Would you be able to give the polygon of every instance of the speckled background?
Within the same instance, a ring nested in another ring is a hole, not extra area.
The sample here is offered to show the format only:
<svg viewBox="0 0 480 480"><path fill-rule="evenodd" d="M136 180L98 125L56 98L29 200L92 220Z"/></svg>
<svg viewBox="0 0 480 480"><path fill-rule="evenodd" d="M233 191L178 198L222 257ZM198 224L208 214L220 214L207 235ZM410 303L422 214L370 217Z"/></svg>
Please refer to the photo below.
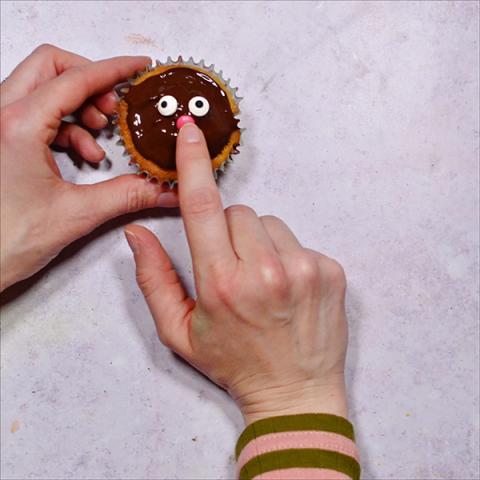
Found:
<svg viewBox="0 0 480 480"><path fill-rule="evenodd" d="M216 63L241 88L244 127L248 128L242 153L220 184L225 204L246 203L262 214L272 213L288 221L304 244L335 257L344 264L349 280L348 304L351 338L348 365L352 418L356 425L365 478L390 479L479 479L478 350L478 264L479 4L475 2L233 3L77 2L1 2L1 70L2 78L38 44L49 42L96 59L122 54L147 54L160 58L180 53ZM2 386L1 479L191 479L233 478L233 446L242 426L240 415L228 397L177 359L157 342L151 318L134 282L133 262L120 227L133 219L157 232L191 288L191 267L180 218L160 209L115 221L73 246L42 274L4 295L2 302ZM112 168L76 167L64 153L57 157L66 178L81 183L95 182L130 170L114 141L103 134L99 140L112 160Z"/></svg>

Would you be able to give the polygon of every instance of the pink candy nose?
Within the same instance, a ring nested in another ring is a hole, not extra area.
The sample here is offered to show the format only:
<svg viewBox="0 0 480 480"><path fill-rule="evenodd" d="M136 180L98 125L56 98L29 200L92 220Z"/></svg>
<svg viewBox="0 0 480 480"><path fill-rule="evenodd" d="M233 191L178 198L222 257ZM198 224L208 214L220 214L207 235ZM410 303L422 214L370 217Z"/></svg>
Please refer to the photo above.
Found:
<svg viewBox="0 0 480 480"><path fill-rule="evenodd" d="M179 130L185 125L188 123L195 123L195 121L192 116L188 115L183 115L179 117L176 122L176 125Z"/></svg>

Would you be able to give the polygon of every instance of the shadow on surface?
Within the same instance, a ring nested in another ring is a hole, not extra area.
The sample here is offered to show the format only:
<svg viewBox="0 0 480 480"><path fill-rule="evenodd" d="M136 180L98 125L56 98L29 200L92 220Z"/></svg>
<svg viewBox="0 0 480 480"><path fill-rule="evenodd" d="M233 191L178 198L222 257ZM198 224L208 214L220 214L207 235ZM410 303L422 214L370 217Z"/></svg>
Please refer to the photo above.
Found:
<svg viewBox="0 0 480 480"><path fill-rule="evenodd" d="M85 163L94 170L102 169L100 170L110 170L112 166L112 161L106 157L102 162L98 163L88 162L71 147L69 148L65 148L55 145L51 145L50 148L55 152L66 154L72 162L74 166L80 170ZM85 127L78 118L74 116L73 121L66 123L71 123L79 126L91 134L93 138L97 140L99 137L103 136L107 139L113 138L114 134L114 126L110 118L107 126L100 130L95 130Z"/></svg>
<svg viewBox="0 0 480 480"><path fill-rule="evenodd" d="M346 301L346 306L349 329L349 344L347 356L346 373L346 378L349 406L349 413L350 419L354 426L356 442L359 452L363 479L373 478L370 466L370 461L368 453L368 442L364 435L364 431L360 429L360 421L361 411L357 411L356 390L356 372L360 354L361 337L363 310L361 302L359 298L356 294L355 288L349 284Z"/></svg>
<svg viewBox="0 0 480 480"><path fill-rule="evenodd" d="M138 297L132 302L131 281L125 281L121 283L126 288L123 296L126 300L125 308L138 333L141 340L144 344L152 363L157 369L172 373L172 362L175 368L175 376L179 381L193 391L200 392L202 397L220 405L226 416L235 426L239 427L238 421L239 415L237 408L227 393L213 382L206 376L194 368L180 356L168 350L161 343L157 335L154 321L149 311L143 296L137 286ZM119 277L125 279L129 277L134 281L135 267L133 261L118 263L116 267ZM206 388L206 382L215 388Z"/></svg>
<svg viewBox="0 0 480 480"><path fill-rule="evenodd" d="M115 229L125 226L130 223L149 218L157 219L165 217L179 217L180 213L178 208L166 209L157 208L159 209L149 209L121 216L111 220L100 226L90 233L74 242L61 251L59 255L41 270L32 276L10 287L3 292L0 297L0 307L16 299L35 285L39 281L43 278L45 274L56 267L77 254L88 244L98 238Z"/></svg>
<svg viewBox="0 0 480 480"><path fill-rule="evenodd" d="M239 434L244 427L242 417L234 402L227 393L208 378L193 367L181 357L165 347L158 338L154 322L142 294L135 284L136 292L131 292L131 287L134 282L135 268L133 261L127 262L122 259L116 262L118 277L124 279L123 284L125 303L124 307L137 332L139 338L148 354L151 364L158 370L169 376L174 377L176 382L191 391L198 400L209 402L217 406L219 410ZM232 479L235 475L234 464L231 458L226 458L226 466Z"/></svg>
<svg viewBox="0 0 480 480"><path fill-rule="evenodd" d="M207 377L193 367L175 353L171 352L171 365L173 364L174 370L173 374L178 383L184 385L196 394L197 401L203 401L217 405L219 414L211 421L220 425L225 423L221 418L222 413L226 420L233 426L236 433L237 438L245 427L240 411L233 400L226 391L219 387ZM236 478L234 456L226 457L224 459L227 476L226 478ZM231 451L234 452L235 444L235 439L231 447Z"/></svg>
<svg viewBox="0 0 480 480"><path fill-rule="evenodd" d="M61 153L65 153L72 162L75 167L80 170L86 164L91 168L95 170L99 170L100 168L108 170L112 167L112 162L107 157L100 163L95 163L87 161L74 150L70 148L64 148L56 146L52 146L51 148L54 152Z"/></svg>

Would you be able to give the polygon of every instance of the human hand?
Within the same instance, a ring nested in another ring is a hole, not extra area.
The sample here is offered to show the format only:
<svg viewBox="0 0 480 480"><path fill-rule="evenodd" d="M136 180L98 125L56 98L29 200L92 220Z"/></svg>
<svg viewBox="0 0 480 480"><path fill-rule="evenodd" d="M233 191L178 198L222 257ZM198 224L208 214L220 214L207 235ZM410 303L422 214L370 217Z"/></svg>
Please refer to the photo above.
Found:
<svg viewBox="0 0 480 480"><path fill-rule="evenodd" d="M347 326L344 305L346 282L342 267L335 261L314 251L303 248L288 227L280 219L270 216L258 217L252 209L244 206L233 206L223 210L219 193L214 181L207 148L201 131L195 126L187 125L181 129L177 141L177 166L179 178L179 200L192 257L197 297L196 301L188 297L165 251L155 236L145 228L134 225L126 226L125 234L135 256L138 285L142 290L154 319L161 341L230 393L240 408L247 424L265 417L298 413L319 412L347 416L344 380L344 365L347 342Z"/></svg>
<svg viewBox="0 0 480 480"><path fill-rule="evenodd" d="M75 185L63 180L49 147L55 145L73 149L88 162L99 163L105 154L88 131L78 125L61 121L67 115L77 111L83 125L91 129L101 129L109 123L106 115L112 114L116 107L116 96L111 90L113 86L146 66L151 59L144 57L119 57L96 62L49 45L43 45L37 49L18 66L0 87L1 121L1 274L0 291L12 284L31 275L42 268L67 245L76 239L83 236L108 219L129 212L157 206L177 206L176 194L168 191L168 186L153 184L136 175L126 175L93 185Z"/></svg>

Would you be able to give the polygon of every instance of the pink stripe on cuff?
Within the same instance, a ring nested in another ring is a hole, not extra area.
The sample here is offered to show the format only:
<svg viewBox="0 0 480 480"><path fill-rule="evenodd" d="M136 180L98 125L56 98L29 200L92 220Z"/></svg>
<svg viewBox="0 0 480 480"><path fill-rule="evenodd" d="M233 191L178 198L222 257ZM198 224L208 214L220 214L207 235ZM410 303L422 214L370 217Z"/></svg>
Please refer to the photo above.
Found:
<svg viewBox="0 0 480 480"><path fill-rule="evenodd" d="M264 473L257 476L251 480L351 480L349 476L337 471L328 469L304 468L291 468L287 469L276 470Z"/></svg>
<svg viewBox="0 0 480 480"><path fill-rule="evenodd" d="M262 454L269 452L288 449L319 449L339 452L351 457L359 461L357 449L353 441L342 435L330 432L316 431L297 431L293 432L287 432L267 434L256 438L248 443L244 448L240 454L237 463L237 471L240 472L244 465L253 458Z"/></svg>

